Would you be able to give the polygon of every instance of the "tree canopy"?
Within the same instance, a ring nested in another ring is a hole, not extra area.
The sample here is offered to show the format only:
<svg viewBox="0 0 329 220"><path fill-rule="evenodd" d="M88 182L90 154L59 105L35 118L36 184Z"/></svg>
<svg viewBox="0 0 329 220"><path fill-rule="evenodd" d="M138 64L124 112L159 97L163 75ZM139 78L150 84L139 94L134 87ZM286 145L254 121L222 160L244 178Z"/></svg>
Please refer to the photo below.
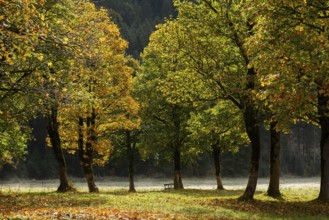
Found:
<svg viewBox="0 0 329 220"><path fill-rule="evenodd" d="M329 2L324 0L266 1L178 0L158 0L94 1L74 0L46 1L24 0L0 1L0 168L5 164L16 164L17 160L26 154L25 148L31 137L30 121L37 116L46 117L49 139L61 168L65 174L66 165L62 147L69 153L78 153L90 191L98 191L93 179L92 165L107 165L114 146L123 145L129 153L129 175L133 176L133 157L136 149L142 156L149 155L155 162L172 160L174 167L174 185L176 189L183 188L181 173L181 159L193 160L211 151L216 162L216 176L219 177L219 156L221 152L238 152L247 143L251 146L249 178L246 190L240 199L251 200L255 194L260 165L261 149L265 149L263 127L271 131L270 174L272 179L272 165L276 163L277 183L279 182L280 150L280 132L293 133L292 124L301 122L314 124L321 129L318 152L321 164L321 182L319 200L329 201L329 51Z"/></svg>

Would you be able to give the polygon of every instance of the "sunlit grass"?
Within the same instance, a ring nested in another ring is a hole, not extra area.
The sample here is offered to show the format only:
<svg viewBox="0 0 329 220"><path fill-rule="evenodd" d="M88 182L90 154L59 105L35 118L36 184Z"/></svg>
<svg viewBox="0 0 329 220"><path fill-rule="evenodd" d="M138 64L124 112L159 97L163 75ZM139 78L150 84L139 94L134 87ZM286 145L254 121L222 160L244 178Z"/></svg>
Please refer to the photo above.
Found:
<svg viewBox="0 0 329 220"><path fill-rule="evenodd" d="M2 192L0 195L0 218L8 218L57 219L68 219L72 218L97 219L107 218L112 219L124 218L149 219L258 219L329 219L329 204L312 201L317 197L318 191L316 188L307 187L307 188L289 188L281 190L283 195L281 199L275 199L268 197L264 191L257 191L255 197L255 201L247 202L240 202L236 199L242 194L242 190L228 190L224 191L210 190L195 190L191 189L185 190L140 191L136 193L129 193L125 190L110 190L95 194L91 194L83 192L62 194L53 192Z"/></svg>

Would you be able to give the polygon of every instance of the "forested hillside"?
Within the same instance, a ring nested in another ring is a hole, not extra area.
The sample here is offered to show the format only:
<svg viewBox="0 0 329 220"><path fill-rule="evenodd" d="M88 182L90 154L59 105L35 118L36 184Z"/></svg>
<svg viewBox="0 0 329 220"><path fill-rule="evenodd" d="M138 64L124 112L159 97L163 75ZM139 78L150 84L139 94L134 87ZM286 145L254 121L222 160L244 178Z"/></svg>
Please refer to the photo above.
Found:
<svg viewBox="0 0 329 220"><path fill-rule="evenodd" d="M100 0L98 1L94 1L96 5L100 7L104 7L108 9L110 15L119 26L120 26L123 37L129 42L129 46L127 52L131 55L135 57L139 57L145 46L147 45L150 34L154 31L155 25L161 23L166 18L172 16L177 16L171 0L137 0L139 1L131 0L118 1L112 0Z"/></svg>
<svg viewBox="0 0 329 220"><path fill-rule="evenodd" d="M211 123L217 118L206 118L209 117L216 117L223 112L216 104L196 104L190 103L189 97L179 97L180 101L185 98L189 101L182 106L178 106L179 101L175 100L169 104L164 100L157 100L157 104L146 102L160 96L154 92L153 82L158 83L157 79L153 78L152 71L159 70L157 66L148 65L148 62L156 61L157 52L150 46L148 51L146 51L142 62L144 70L150 73L145 82L143 78L138 78L140 88L138 88L136 94L131 93L137 101L142 101L152 108L144 111L146 122L156 119L159 124L157 128L152 127L155 123L153 122L145 125L141 130L146 131L143 135L133 130L128 130L134 125L121 125L122 129L126 129L128 133L121 133L116 130L115 134L111 133L106 137L111 137L113 149L104 152L105 155L98 155L100 159L96 162L105 163L103 167L95 167L95 176L128 176L127 150L125 140L132 140L139 135L140 141L137 141L137 149L142 149L135 154L135 175L139 175L153 177L172 177L173 161L172 152L165 149L168 146L162 146L170 142L166 139L178 133L182 135L173 139L183 142L190 137L187 135L194 132L200 135L196 139L190 138L184 149L189 149L181 154L182 162L182 169L183 176L195 176L199 177L209 176L213 176L215 168L213 164L213 158L211 152L209 139L210 141L209 131L198 131L193 125L200 123L204 120L209 122L205 127L218 126ZM149 38L152 32L156 30L155 25L164 22L165 18L175 18L178 13L171 0L95 0L94 2L98 8L103 7L108 9L108 13L112 19L118 26L123 38L128 42L126 54L141 61L141 54L150 41ZM320 131L317 127L302 122L293 125L290 131L282 129L281 134L281 171L283 175L314 176L320 174ZM14 177L25 178L35 178L39 179L48 178L56 178L58 174L57 162L52 150L46 142L47 130L47 120L43 115L36 118L28 122L33 129L32 133L34 137L29 143L27 151L26 159L18 163L14 161L9 165L4 165L0 171L0 178L5 179ZM223 138L226 149L221 151L224 153L221 155L222 175L226 177L239 176L246 176L249 170L248 165L251 150L245 137L233 134L229 134L233 136L224 136ZM265 123L260 123L261 143L261 155L259 172L260 176L269 176L270 140L269 125ZM80 165L78 147L72 150L72 145L66 146L67 150L65 154L68 172L68 176L74 176L83 177L84 171ZM67 102L67 89L64 85L58 89L65 92L61 95L66 102L63 104L58 104L67 115L63 114L60 117L68 122L62 124L71 132L75 134L75 130L70 125L72 118L80 110L84 108L86 104L75 106L73 110ZM51 67L58 68L62 65L71 66L72 62L64 63L66 57L70 57L74 50L62 55L60 51L55 51L62 60L56 64L53 58L42 64L51 70ZM132 60L118 62L128 63L126 67L106 67L111 71L117 68L132 68L127 72L134 71L131 75L135 76L140 70L134 66L138 61ZM175 86L163 76L160 80L165 83L160 84L164 86L161 91L168 95L166 98L171 99L169 90L174 91ZM134 121L134 110L128 108L130 104L122 104L120 100L119 106L127 112L127 120ZM86 77L83 85L87 84L88 80L95 80L91 78L86 79L89 70L81 70L78 64L74 69L81 71L81 75L73 77L76 80ZM204 52L207 51L211 55L201 59L207 59L213 55L207 47L203 46L187 52L199 57L198 51ZM120 41L115 49L122 56L124 49L124 43ZM100 93L93 103L107 105L100 100L107 95ZM51 75L46 81L42 80L43 85L48 88L53 83ZM163 42L163 45L157 45L174 54L178 54L178 51L170 51L170 46ZM183 46L187 42L199 43L197 39L180 39ZM74 100L84 103L84 101L77 93L74 97L70 97L69 101ZM104 57L96 57L99 64L107 60L109 55L104 54ZM86 60L84 64L90 68L92 67L88 60L93 55L92 51L87 56ZM185 12L180 12L184 15L188 15L201 16L191 9L191 11ZM187 30L179 30L186 31L193 37L199 34L206 37L208 33L194 33ZM109 97L111 95L115 96L124 94L124 92L119 92L107 91ZM149 91L151 95L143 98L136 98L140 93L145 94L145 91ZM200 110L209 109L209 115L197 113L196 109ZM75 84L73 87L82 91L88 90L80 85ZM39 52L33 59L38 60L46 59L46 56L42 57L37 57L43 52ZM228 126L233 129L236 133L240 132L242 128L237 128L230 124ZM153 39L167 39L166 35L153 36ZM110 76L116 78L111 86L115 85L120 81L118 76ZM67 142L76 140L70 140L70 134L64 133ZM164 71L160 69L161 73L165 74L166 68L173 68L169 62ZM238 65L229 70L234 72L238 68L245 68ZM198 25L191 22L192 26L190 30L194 30ZM232 112L239 112L236 110L224 113L231 117ZM49 94L45 97L37 97L36 100L45 100ZM175 127L166 127L166 123L168 124L179 125ZM187 84L186 95L191 95L189 89ZM98 87L104 87L108 86L99 82ZM67 40L65 38L60 40L65 45ZM190 115L195 115L194 121L191 121ZM244 119L238 118L235 122L239 123ZM100 41L106 40L103 36L99 36ZM131 88L123 83L121 86L125 88ZM224 106L230 106L230 104L226 103L220 103ZM213 97L201 97L204 99L213 99ZM88 95L97 93L96 89ZM203 149L200 150L197 145L202 145ZM115 58L111 58L109 62L114 62ZM177 116L175 119L169 118L173 115ZM235 56L226 51L228 56ZM112 112L105 114L117 113L114 109ZM146 115L152 115L152 118L147 118ZM192 58L184 63L192 62ZM182 119L178 122L174 120L178 118ZM182 128L182 130L174 130L178 127ZM182 79L177 76L177 82ZM92 36L94 33L85 32ZM94 42L99 43L95 37ZM83 25L83 21L74 21L79 22ZM167 26L161 26L164 30ZM96 71L102 72L102 68ZM128 102L133 106L134 102ZM151 135L154 139L148 139ZM126 101L127 97L121 98ZM63 37L59 32L58 36ZM103 78L110 78L108 75ZM108 33L105 29L103 33ZM178 64L177 68L182 68ZM210 68L220 68L216 66ZM29 87L35 86L33 83ZM98 106L94 109L102 108ZM153 148L148 148L151 144ZM88 18L93 15L87 15ZM153 115L155 113L160 113L157 115ZM238 143L237 140L243 140ZM183 72L189 71L184 69ZM104 116L103 121L107 118ZM155 44L159 42L155 40ZM51 53L47 55L51 57ZM283 131L287 133L283 135ZM17 132L13 132L18 136ZM237 96L241 97L239 93Z"/></svg>

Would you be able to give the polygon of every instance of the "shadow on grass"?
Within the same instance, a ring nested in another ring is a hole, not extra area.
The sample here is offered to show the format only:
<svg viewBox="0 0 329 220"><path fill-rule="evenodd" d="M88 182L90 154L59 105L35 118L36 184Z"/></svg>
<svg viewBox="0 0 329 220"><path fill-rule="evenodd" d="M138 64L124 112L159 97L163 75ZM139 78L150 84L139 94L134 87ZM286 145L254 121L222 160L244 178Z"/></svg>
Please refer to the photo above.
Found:
<svg viewBox="0 0 329 220"><path fill-rule="evenodd" d="M237 197L242 195L243 194L243 190L210 190L190 189L185 189L183 190L166 190L162 191L163 193L183 195L185 196L199 198L208 198L229 197ZM256 194L260 194L262 192L256 192Z"/></svg>
<svg viewBox="0 0 329 220"><path fill-rule="evenodd" d="M144 192L128 192L128 190L119 190L117 191L105 191L100 193L100 194L105 195L121 196L125 196L139 194Z"/></svg>
<svg viewBox="0 0 329 220"><path fill-rule="evenodd" d="M207 205L219 207L218 206L228 209L256 214L256 213L260 214L269 215L289 217L304 216L316 216L329 218L329 203L323 203L316 201L294 202L290 202L282 200L271 201L263 200L255 200L247 202L242 202L235 199L225 199L217 198L219 199L214 199Z"/></svg>
<svg viewBox="0 0 329 220"><path fill-rule="evenodd" d="M276 216L280 218L297 219L301 218L307 220L309 216L313 219L321 218L324 219L329 219L329 203L320 202L315 200L309 201L297 201L295 202L287 201L282 197L274 198L266 196L262 199L258 199L246 202L240 201L237 198L243 194L243 190L226 190L222 191L214 190L200 190L188 189L186 190L180 190L162 191L165 193L172 194L176 194L189 197L207 199L200 203L198 203L204 207L213 208L221 208L246 213L250 216L256 215L273 217ZM190 207L189 212L202 212L202 209L198 210L194 210L198 207ZM264 194L264 192L257 191L254 196Z"/></svg>

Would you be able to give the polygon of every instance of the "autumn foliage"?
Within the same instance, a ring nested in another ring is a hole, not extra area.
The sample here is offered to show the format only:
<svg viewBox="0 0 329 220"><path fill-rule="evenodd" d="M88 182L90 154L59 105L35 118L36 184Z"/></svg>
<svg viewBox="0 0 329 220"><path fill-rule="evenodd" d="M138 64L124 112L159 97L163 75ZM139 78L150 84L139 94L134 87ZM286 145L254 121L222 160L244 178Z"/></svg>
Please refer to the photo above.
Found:
<svg viewBox="0 0 329 220"><path fill-rule="evenodd" d="M181 162L188 157L192 161L204 152L214 150L216 165L216 179L220 179L219 155L226 151L237 152L240 146L249 144L251 148L249 178L242 200L253 200L256 192L261 151L261 126L271 130L271 145L276 148L271 156L271 165L276 165L276 190L279 197L280 159L280 132L289 133L291 125L300 121L314 124L321 129L320 149L321 177L318 200L328 202L329 198L329 30L329 2L324 0L275 1L271 0L222 1L218 0L173 1L177 11L177 18L169 18L157 26L141 56L141 64L125 54L129 43L123 39L119 29L105 9L96 7L92 2L83 0L40 1L34 0L0 0L0 168L5 164L15 164L25 153L26 144L30 140L31 130L28 125L31 119L40 116L47 118L48 143L54 150L61 175L68 189L67 169L63 150L79 156L90 192L98 192L93 176L93 166L107 163L115 146L113 140L118 140L116 147L126 146L128 151L132 149L129 164L130 175L133 176L133 152L138 149L142 157L154 156L156 162L163 160L173 162L174 189L183 189ZM101 207L98 212L105 212L104 217L121 217L126 214L137 218L149 216L142 211L123 211L112 208L108 213ZM215 200L205 205L238 209L237 201L227 200L228 206L221 201ZM248 204L241 207L241 211L261 211ZM268 209L268 204L256 203L254 204ZM57 213L57 218L62 217L62 213ZM283 208L275 203L278 209Z"/></svg>

